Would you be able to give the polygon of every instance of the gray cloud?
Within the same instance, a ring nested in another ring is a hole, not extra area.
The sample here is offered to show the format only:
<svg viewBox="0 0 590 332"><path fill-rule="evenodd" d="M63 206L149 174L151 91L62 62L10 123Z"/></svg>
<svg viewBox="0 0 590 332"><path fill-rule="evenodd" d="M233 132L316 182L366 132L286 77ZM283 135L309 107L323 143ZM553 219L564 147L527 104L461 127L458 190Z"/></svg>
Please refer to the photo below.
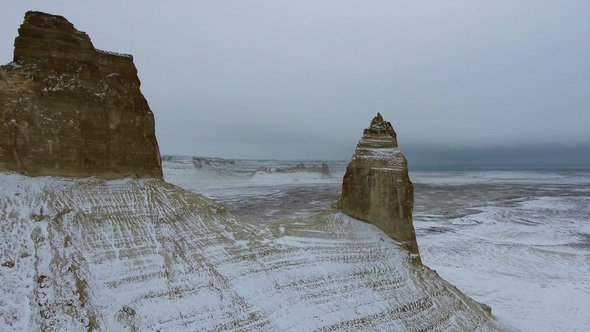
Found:
<svg viewBox="0 0 590 332"><path fill-rule="evenodd" d="M518 146L487 146L483 148L465 147L457 148L433 145L427 146L410 146L404 151L408 160L410 170L517 170L521 169L534 170L577 170L590 171L590 144L582 145L571 145L549 144L543 146L522 144Z"/></svg>
<svg viewBox="0 0 590 332"><path fill-rule="evenodd" d="M394 124L403 150L423 151L441 146L457 149L494 149L495 145L536 148L549 144L569 146L590 143L590 43L586 40L590 34L590 3L585 1L364 1L308 1L286 2L269 1L209 2L105 1L97 2L61 1L57 3L38 0L3 3L0 26L0 63L11 61L13 41L26 10L39 10L66 16L78 29L88 32L97 48L133 54L142 82L142 89L156 116L157 134L163 154L213 155L225 157L304 158L348 159L365 127L378 111Z"/></svg>

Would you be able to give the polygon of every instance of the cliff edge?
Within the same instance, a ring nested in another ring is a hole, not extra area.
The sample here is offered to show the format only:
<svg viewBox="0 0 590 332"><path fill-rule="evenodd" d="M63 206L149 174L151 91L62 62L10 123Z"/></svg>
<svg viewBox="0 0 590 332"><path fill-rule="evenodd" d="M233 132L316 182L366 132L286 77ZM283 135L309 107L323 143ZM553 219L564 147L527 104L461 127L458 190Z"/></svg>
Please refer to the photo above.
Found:
<svg viewBox="0 0 590 332"><path fill-rule="evenodd" d="M413 203L413 185L409 177L406 157L398 150L397 136L390 122L385 121L379 113L373 119L369 127L365 129L344 175L341 198L337 205L342 211L348 215L375 225L393 239L402 242L402 246L414 255L416 262L420 263L419 253L412 219Z"/></svg>
<svg viewBox="0 0 590 332"><path fill-rule="evenodd" d="M30 176L51 175L81 177L94 176L105 178L119 178L129 176L163 179L160 154L155 134L154 116L140 90L140 82L132 56L97 50L86 33L77 30L64 17L30 11L25 14L25 19L16 38L13 62L0 67L0 172L16 172Z"/></svg>

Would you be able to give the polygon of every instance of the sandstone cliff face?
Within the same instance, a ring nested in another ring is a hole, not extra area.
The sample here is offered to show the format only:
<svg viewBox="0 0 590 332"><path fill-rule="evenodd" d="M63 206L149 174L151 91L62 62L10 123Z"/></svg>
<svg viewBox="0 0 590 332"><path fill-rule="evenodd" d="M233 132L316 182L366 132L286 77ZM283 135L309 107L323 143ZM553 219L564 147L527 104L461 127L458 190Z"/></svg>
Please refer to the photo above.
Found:
<svg viewBox="0 0 590 332"><path fill-rule="evenodd" d="M392 238L403 243L403 246L413 254L419 254L412 218L413 202L413 185L409 178L406 158L398 149L396 134L390 123L384 120L378 113L371 123L370 127L364 130L363 136L359 142L351 161L348 165L343 181L342 196L338 204L343 212L355 218L374 224ZM415 261L420 262L419 255Z"/></svg>
<svg viewBox="0 0 590 332"><path fill-rule="evenodd" d="M14 61L0 68L0 172L15 171L26 175L95 176L105 178L116 178L132 176L162 178L161 158L155 135L154 116L140 90L140 83L132 56L96 50L87 34L76 29L65 18L38 12L27 12L15 42Z"/></svg>

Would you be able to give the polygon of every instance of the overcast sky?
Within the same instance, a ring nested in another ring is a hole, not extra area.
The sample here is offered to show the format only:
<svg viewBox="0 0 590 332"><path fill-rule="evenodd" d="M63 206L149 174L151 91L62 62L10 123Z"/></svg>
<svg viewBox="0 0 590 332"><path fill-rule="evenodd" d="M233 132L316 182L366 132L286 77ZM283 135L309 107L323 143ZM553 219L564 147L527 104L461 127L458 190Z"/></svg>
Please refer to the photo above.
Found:
<svg viewBox="0 0 590 332"><path fill-rule="evenodd" d="M540 150L548 145L575 149L590 145L590 1L497 0L493 1L301 1L113 1L20 1L3 2L0 14L0 63L11 62L14 38L27 10L38 10L64 16L79 29L88 33L96 48L132 54L142 82L142 90L156 116L156 132L162 153L240 158L291 158L349 159L363 130L378 111L391 122L397 132L402 151L425 151L429 149L519 149L525 146Z"/></svg>

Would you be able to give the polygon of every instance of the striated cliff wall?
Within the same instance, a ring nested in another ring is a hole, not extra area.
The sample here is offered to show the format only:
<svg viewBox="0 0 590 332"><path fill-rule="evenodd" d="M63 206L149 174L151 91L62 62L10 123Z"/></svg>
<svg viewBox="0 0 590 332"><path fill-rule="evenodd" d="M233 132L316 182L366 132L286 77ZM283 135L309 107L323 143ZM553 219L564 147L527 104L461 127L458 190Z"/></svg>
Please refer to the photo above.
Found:
<svg viewBox="0 0 590 332"><path fill-rule="evenodd" d="M15 171L26 175L95 176L105 178L116 178L132 176L162 178L161 160L155 133L154 116L140 90L140 83L132 56L97 50L86 33L76 30L72 24L62 17L38 12L27 12L15 40L14 61L0 68L0 171Z"/></svg>
<svg viewBox="0 0 590 332"><path fill-rule="evenodd" d="M398 150L397 136L392 126L378 113L364 133L347 168L343 181L342 196L338 204L343 212L355 218L374 224L392 238L403 243L403 246L413 254L419 254L412 218L413 202L413 185L409 177L406 157ZM419 256L416 256L416 261L420 262Z"/></svg>

